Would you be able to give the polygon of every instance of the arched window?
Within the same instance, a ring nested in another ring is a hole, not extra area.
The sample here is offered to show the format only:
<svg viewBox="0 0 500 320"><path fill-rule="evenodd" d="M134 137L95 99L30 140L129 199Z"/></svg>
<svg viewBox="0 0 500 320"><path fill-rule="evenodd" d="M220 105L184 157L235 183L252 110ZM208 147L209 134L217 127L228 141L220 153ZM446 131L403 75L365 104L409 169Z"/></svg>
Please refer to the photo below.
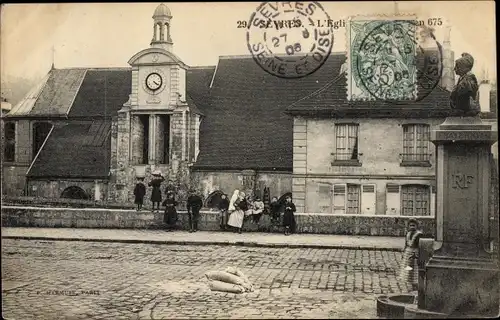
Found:
<svg viewBox="0 0 500 320"><path fill-rule="evenodd" d="M14 162L15 160L15 155L16 133L16 123L14 122L6 122L4 127L5 133L4 151L4 155L5 155L4 161L9 162Z"/></svg>
<svg viewBox="0 0 500 320"><path fill-rule="evenodd" d="M61 198L78 199L89 200L90 196L81 188L77 186L72 186L67 188L62 192L61 197Z"/></svg>
<svg viewBox="0 0 500 320"><path fill-rule="evenodd" d="M50 131L53 125L47 122L36 122L38 123L34 123L33 128L33 156L32 154L33 159L34 159L41 148Z"/></svg>
<svg viewBox="0 0 500 320"><path fill-rule="evenodd" d="M218 208L219 204L220 203L222 194L225 194L221 191L219 190L215 190L217 191L212 192L207 198L205 202L205 207L210 208Z"/></svg>

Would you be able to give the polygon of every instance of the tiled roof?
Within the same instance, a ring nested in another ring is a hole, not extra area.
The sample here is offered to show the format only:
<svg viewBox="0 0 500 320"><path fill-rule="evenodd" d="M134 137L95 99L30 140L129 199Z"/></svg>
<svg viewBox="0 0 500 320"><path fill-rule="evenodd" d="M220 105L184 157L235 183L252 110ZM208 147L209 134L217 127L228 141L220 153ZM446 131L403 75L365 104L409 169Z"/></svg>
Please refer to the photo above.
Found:
<svg viewBox="0 0 500 320"><path fill-rule="evenodd" d="M122 108L123 104L127 101L131 92L131 69L127 68L121 69L88 69L79 90L69 111L69 117L104 117L116 115L118 110Z"/></svg>
<svg viewBox="0 0 500 320"><path fill-rule="evenodd" d="M287 106L319 89L332 79L332 73L338 72L342 61L342 57L333 53L320 69L306 77L298 79L283 79L269 74L261 69L250 56L226 57L220 58L210 90L209 103L205 104L202 110L206 116L201 123L200 132L200 153L194 168L201 168L214 169L218 168L239 169L261 169L292 170L292 153L293 119L284 113ZM206 83L209 77L207 72L205 79Z"/></svg>
<svg viewBox="0 0 500 320"><path fill-rule="evenodd" d="M85 76L86 70L84 69L55 69L50 72L50 75L40 95L36 101L33 108L30 113L31 116L44 115L67 115L68 109L72 104L83 80Z"/></svg>
<svg viewBox="0 0 500 320"><path fill-rule="evenodd" d="M12 108L7 117L20 116L24 116L29 115L33 108L45 85L51 74L47 74L36 86L32 88L24 98Z"/></svg>
<svg viewBox="0 0 500 320"><path fill-rule="evenodd" d="M449 92L438 85L431 91L423 89L421 81L417 84L418 96L417 101L391 103L379 100L363 101L349 101L347 98L347 77L346 73L340 74L340 68L333 70L331 81L316 92L310 95L296 101L287 108L287 113L294 114L309 114L331 116L353 115L358 116L395 116L416 114L414 116L445 116L450 112L449 103ZM341 59L343 63L346 59L345 55ZM423 61L423 59L418 59L418 61Z"/></svg>
<svg viewBox="0 0 500 320"><path fill-rule="evenodd" d="M47 140L44 146L27 175L28 177L89 178L106 178L109 172L110 160L111 136L110 138L111 119L106 120L94 121L80 121L74 120L65 125L56 125Z"/></svg>

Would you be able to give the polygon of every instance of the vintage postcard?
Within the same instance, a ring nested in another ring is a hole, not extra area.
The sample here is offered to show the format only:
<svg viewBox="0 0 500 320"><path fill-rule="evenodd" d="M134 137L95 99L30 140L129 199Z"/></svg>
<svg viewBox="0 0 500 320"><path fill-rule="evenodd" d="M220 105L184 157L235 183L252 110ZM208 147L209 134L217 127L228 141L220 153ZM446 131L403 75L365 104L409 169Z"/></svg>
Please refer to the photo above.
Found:
<svg viewBox="0 0 500 320"><path fill-rule="evenodd" d="M6 319L261 319L341 319L491 317L499 316L499 191L495 3L491 1L302 1L294 2L200 2L3 4L0 8L1 107L1 210L2 316Z"/></svg>

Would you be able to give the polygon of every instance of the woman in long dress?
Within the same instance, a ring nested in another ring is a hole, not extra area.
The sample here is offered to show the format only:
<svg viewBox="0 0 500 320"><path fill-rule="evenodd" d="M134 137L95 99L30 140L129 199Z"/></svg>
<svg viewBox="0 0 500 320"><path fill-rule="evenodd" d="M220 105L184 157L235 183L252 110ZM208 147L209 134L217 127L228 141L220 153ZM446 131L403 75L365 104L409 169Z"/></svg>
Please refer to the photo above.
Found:
<svg viewBox="0 0 500 320"><path fill-rule="evenodd" d="M246 202L244 193L237 190L235 190L228 209L233 210L230 216L228 221L228 225L234 228L240 233L242 232L242 228L244 216L244 213L248 208L247 202Z"/></svg>
<svg viewBox="0 0 500 320"><path fill-rule="evenodd" d="M158 211L159 213L160 209L160 204L162 201L161 185L164 180L165 180L160 171L156 171L152 173L153 177L153 180L149 182L149 184L148 185L152 187L151 200L151 201L153 205L152 212L156 211L155 210L155 204Z"/></svg>
<svg viewBox="0 0 500 320"><path fill-rule="evenodd" d="M172 192L168 192L167 195L167 199L162 203L165 207L164 220L164 222L167 228L166 230L171 232L174 228L177 220L177 214L176 207L178 204Z"/></svg>
<svg viewBox="0 0 500 320"><path fill-rule="evenodd" d="M294 232L295 232L295 221L294 212L296 211L296 207L292 201L291 196L287 196L286 199L284 206L284 213L283 224L285 229L284 233L285 235L289 235Z"/></svg>

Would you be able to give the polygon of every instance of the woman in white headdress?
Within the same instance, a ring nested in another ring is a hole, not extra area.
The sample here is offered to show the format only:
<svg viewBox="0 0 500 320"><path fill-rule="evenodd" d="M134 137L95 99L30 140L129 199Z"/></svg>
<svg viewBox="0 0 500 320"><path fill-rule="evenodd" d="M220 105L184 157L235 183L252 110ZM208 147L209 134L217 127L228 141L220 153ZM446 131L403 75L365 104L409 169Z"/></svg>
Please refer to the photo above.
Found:
<svg viewBox="0 0 500 320"><path fill-rule="evenodd" d="M242 228L244 217L244 211L248 209L248 205L245 199L245 193L235 190L231 199L229 207L229 210L233 209L228 220L228 225L236 229L240 233L242 232Z"/></svg>
<svg viewBox="0 0 500 320"><path fill-rule="evenodd" d="M235 210L234 204L235 202L238 198L239 194L239 190L236 189L233 193L232 197L231 197L229 205L228 210L230 213Z"/></svg>

